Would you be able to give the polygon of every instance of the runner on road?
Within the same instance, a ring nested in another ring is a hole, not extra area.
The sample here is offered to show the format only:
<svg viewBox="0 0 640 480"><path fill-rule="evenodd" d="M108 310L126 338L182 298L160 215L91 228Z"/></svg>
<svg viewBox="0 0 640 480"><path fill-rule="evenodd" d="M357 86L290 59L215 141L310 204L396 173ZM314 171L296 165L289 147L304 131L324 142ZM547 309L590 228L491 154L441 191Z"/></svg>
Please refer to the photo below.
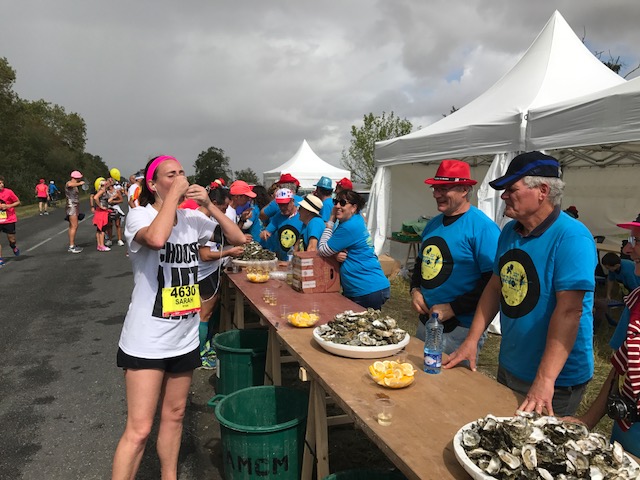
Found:
<svg viewBox="0 0 640 480"><path fill-rule="evenodd" d="M82 252L83 249L75 244L75 237L78 226L79 208L79 194L78 187L82 186L85 182L81 180L83 176L81 172L75 170L70 173L70 180L65 185L65 193L67 201L66 213L69 223L69 231L68 229L69 243L68 252L76 254Z"/></svg>
<svg viewBox="0 0 640 480"><path fill-rule="evenodd" d="M5 180L3 176L0 176L0 232L6 233L9 244L15 256L20 256L20 251L16 244L16 227L17 217L15 213L15 207L19 205L20 201L13 191L5 187L4 184ZM5 263L2 257L2 249L0 244L0 267L4 266Z"/></svg>
<svg viewBox="0 0 640 480"><path fill-rule="evenodd" d="M47 207L49 199L49 189L46 183L44 178L41 178L35 188L35 192L39 203L39 216L48 215Z"/></svg>

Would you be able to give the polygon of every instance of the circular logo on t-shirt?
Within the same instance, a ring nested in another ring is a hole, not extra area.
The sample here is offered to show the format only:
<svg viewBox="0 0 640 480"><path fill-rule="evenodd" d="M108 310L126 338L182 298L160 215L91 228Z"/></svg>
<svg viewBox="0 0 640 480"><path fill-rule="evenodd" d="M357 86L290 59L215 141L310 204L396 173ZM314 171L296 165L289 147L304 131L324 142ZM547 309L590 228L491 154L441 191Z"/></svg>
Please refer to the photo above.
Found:
<svg viewBox="0 0 640 480"><path fill-rule="evenodd" d="M540 294L540 285L538 275L532 260L528 254L522 250L518 249L514 249L507 252L500 258L499 267L499 271L501 282L501 306L504 313L511 318L517 318L525 316L534 309L538 301Z"/></svg>
<svg viewBox="0 0 640 480"><path fill-rule="evenodd" d="M286 225L281 227L278 232L279 236L279 240L281 247L284 251L288 251L292 247L294 246L299 237L299 232L296 228L291 225Z"/></svg>
<svg viewBox="0 0 640 480"><path fill-rule="evenodd" d="M425 240L422 245L422 257L421 270L422 286L427 289L435 288L443 284L451 275L453 268L453 259L447 244L443 238L438 236L434 236Z"/></svg>

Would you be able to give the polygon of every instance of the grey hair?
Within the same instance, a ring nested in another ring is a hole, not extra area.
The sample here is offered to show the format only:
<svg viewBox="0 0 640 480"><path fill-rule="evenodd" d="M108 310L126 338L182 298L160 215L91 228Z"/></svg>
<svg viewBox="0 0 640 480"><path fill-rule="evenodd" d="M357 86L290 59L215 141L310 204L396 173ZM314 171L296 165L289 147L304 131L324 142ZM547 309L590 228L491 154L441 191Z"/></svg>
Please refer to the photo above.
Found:
<svg viewBox="0 0 640 480"><path fill-rule="evenodd" d="M538 187L542 184L546 184L549 188L548 198L552 205L556 206L561 204L565 182L559 178L551 177L530 176L526 176L522 179L525 186L532 188Z"/></svg>

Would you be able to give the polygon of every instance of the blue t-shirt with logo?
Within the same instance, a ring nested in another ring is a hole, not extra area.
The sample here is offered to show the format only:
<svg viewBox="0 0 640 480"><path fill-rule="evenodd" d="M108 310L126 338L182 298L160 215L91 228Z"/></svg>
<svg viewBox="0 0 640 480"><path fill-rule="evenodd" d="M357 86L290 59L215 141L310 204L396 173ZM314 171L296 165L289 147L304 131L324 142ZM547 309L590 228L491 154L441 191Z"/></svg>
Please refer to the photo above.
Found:
<svg viewBox="0 0 640 480"><path fill-rule="evenodd" d="M323 201L323 206L320 212L320 215L325 222L329 221L331 213L334 207L333 201L333 197L329 197Z"/></svg>
<svg viewBox="0 0 640 480"><path fill-rule="evenodd" d="M608 272L608 280L621 282L630 292L640 286L640 277L635 275L635 264L633 261L626 259L621 259L620 268L617 272Z"/></svg>
<svg viewBox="0 0 640 480"><path fill-rule="evenodd" d="M365 224L364 220L360 214L354 214L351 218L340 223L327 243L328 247L337 252L347 250L347 257L340 267L341 284L343 289L343 294L348 297L357 297L366 295L389 287L390 283L384 274L373 248L373 243Z"/></svg>
<svg viewBox="0 0 640 480"><path fill-rule="evenodd" d="M500 231L498 226L476 207L471 206L469 210L448 225L444 225L445 216L441 214L429 221L422 232L422 241L419 255L421 270L421 291L426 303L430 307L437 304L449 303L465 293L473 290L483 273L492 271ZM475 312L455 314L462 326L470 328Z"/></svg>
<svg viewBox="0 0 640 480"><path fill-rule="evenodd" d="M262 222L259 217L260 213L260 209L258 205L251 205L252 212L249 218L253 223L249 229L248 233L252 236L253 240L257 242L262 244L264 241L260 239L260 234L264 227L263 226Z"/></svg>
<svg viewBox="0 0 640 480"><path fill-rule="evenodd" d="M269 249L275 252L280 260L287 260L288 252L301 237L301 233L303 225L298 213L290 217L284 216L279 210L278 213L272 217L269 224L266 229L272 234L269 240Z"/></svg>
<svg viewBox="0 0 640 480"><path fill-rule="evenodd" d="M325 228L325 223L322 218L318 216L314 216L308 223L307 225L303 225L302 230L302 240L300 246L300 250L305 251L307 250L307 247L311 238L315 238L319 241Z"/></svg>
<svg viewBox="0 0 640 480"><path fill-rule="evenodd" d="M596 251L592 235L586 227L562 212L554 222L539 236L523 237L513 229L517 222L513 221L505 226L499 238L494 273L500 277L501 283L500 315L502 337L499 358L500 364L510 373L527 382L533 382L545 349L550 320L556 305L556 292L578 290L585 292L582 304L582 313L575 342L567 360L556 381L556 386L567 387L584 383L592 378L594 369L593 348L593 318L592 313L595 284Z"/></svg>

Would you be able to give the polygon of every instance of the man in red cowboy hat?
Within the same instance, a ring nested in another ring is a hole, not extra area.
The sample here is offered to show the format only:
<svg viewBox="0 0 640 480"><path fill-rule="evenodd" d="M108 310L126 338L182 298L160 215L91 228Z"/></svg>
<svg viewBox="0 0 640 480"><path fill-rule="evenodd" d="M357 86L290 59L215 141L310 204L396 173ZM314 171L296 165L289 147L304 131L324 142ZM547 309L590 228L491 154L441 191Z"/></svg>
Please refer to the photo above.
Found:
<svg viewBox="0 0 640 480"><path fill-rule="evenodd" d="M441 162L434 177L426 179L425 183L430 185L440 214L429 221L422 234L421 248L416 260L410 287L413 307L421 316L416 335L424 341L426 321L434 312L445 327L443 352L449 354L456 350L466 337L472 322L475 310L485 285L491 277L498 237L500 232L497 225L470 203L471 187L478 182L470 178L470 166L463 161L448 159ZM478 352L487 338L483 336L478 343Z"/></svg>

